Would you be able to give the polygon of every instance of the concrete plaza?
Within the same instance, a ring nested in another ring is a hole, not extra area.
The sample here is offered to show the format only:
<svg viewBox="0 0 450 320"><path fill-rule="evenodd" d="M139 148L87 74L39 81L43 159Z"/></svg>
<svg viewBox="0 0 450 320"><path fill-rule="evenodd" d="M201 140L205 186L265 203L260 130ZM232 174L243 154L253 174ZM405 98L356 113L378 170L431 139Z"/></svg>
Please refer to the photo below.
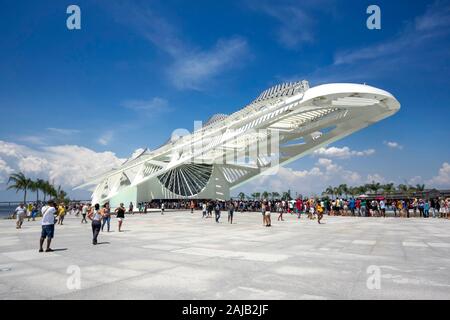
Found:
<svg viewBox="0 0 450 320"><path fill-rule="evenodd" d="M127 216L122 233L117 232L117 219L112 219L112 233L101 232L98 246L91 245L91 225L80 223L81 218L68 215L63 226L57 226L52 248L58 250L53 253L39 253L40 222L25 222L22 230L15 230L14 220L0 220L0 299L450 299L450 220L424 219L325 217L323 226L303 217L300 221L294 216L287 214L284 222L276 222L276 216L272 214L273 226L268 228L262 226L261 213L236 213L234 225L226 224L226 214L222 214L221 224L216 224L213 219L202 219L200 212L167 212L163 217L157 212L141 215ZM76 276L79 270L81 288L77 288Z"/></svg>

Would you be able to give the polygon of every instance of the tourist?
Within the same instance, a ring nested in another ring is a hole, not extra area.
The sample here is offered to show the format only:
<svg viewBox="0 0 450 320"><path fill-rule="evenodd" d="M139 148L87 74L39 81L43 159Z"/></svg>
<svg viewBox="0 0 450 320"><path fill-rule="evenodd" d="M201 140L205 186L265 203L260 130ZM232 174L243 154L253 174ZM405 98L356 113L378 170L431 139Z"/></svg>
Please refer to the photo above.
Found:
<svg viewBox="0 0 450 320"><path fill-rule="evenodd" d="M42 211L42 217L41 226L42 228L40 240L40 245L39 252L43 252L43 244L45 239L47 239L47 246L45 252L51 252L55 251L49 247L54 236L55 215L57 212L55 203L51 201L48 201L48 205L43 207L41 213Z"/></svg>
<svg viewBox="0 0 450 320"><path fill-rule="evenodd" d="M406 214L407 218L410 218L409 203L409 202L405 200L404 202L403 200L403 209Z"/></svg>
<svg viewBox="0 0 450 320"><path fill-rule="evenodd" d="M100 210L100 206L97 202L97 205L96 203L93 209L92 207L88 214L88 218L92 221L93 242L93 245L97 245L97 238L101 228L101 222L104 215L103 210Z"/></svg>
<svg viewBox="0 0 450 320"><path fill-rule="evenodd" d="M61 203L58 207L58 223L59 225L63 225L63 222L65 217L66 211L65 207L63 203Z"/></svg>
<svg viewBox="0 0 450 320"><path fill-rule="evenodd" d="M349 202L349 205L348 205L352 216L355 216L355 210L356 206L355 199L353 198L351 198Z"/></svg>
<svg viewBox="0 0 450 320"><path fill-rule="evenodd" d="M129 207L129 211L127 211L131 214L134 214L134 210L133 209L134 207L132 202L130 202Z"/></svg>
<svg viewBox="0 0 450 320"><path fill-rule="evenodd" d="M362 215L361 210L361 201L362 200L358 199L356 201L355 207L356 205L357 212L359 217L363 216Z"/></svg>
<svg viewBox="0 0 450 320"><path fill-rule="evenodd" d="M86 219L86 216L90 209L90 206L86 203L84 204L83 205L81 210L82 216L81 224L82 223L88 223Z"/></svg>
<svg viewBox="0 0 450 320"><path fill-rule="evenodd" d="M321 221L323 217L323 212L324 210L321 204L319 202L316 207L316 210L318 218L318 224L321 224Z"/></svg>
<svg viewBox="0 0 450 320"><path fill-rule="evenodd" d="M264 203L262 203L261 208L262 217L263 221L263 226L266 226L267 228L267 219L265 213L266 213L265 210L266 212L266 207Z"/></svg>
<svg viewBox="0 0 450 320"><path fill-rule="evenodd" d="M381 210L381 214L385 219L386 217L386 206L384 200L382 200L379 202L380 212Z"/></svg>
<svg viewBox="0 0 450 320"><path fill-rule="evenodd" d="M31 203L30 202L27 206L27 213L26 211L27 221L29 222L31 218L32 214L33 204Z"/></svg>
<svg viewBox="0 0 450 320"><path fill-rule="evenodd" d="M164 215L165 208L165 204L166 203L162 202L160 207L161 213L161 215Z"/></svg>
<svg viewBox="0 0 450 320"><path fill-rule="evenodd" d="M297 216L299 220L301 218L301 214L303 205L302 200L299 198L297 198L296 202L296 206Z"/></svg>
<svg viewBox="0 0 450 320"><path fill-rule="evenodd" d="M193 200L191 200L190 205L191 214L195 213L194 212L195 204Z"/></svg>
<svg viewBox="0 0 450 320"><path fill-rule="evenodd" d="M32 221L35 221L35 219L38 213L38 209L37 205L33 205L31 216L32 217Z"/></svg>
<svg viewBox="0 0 450 320"><path fill-rule="evenodd" d="M428 199L423 205L423 210L424 218L429 218L430 202Z"/></svg>
<svg viewBox="0 0 450 320"><path fill-rule="evenodd" d="M271 227L271 212L272 211L268 210L268 205L266 201L263 202L266 208L265 212L267 227ZM283 211L287 209L288 204L286 202L285 206L287 207L283 208Z"/></svg>
<svg viewBox="0 0 450 320"><path fill-rule="evenodd" d="M366 212L367 207L367 203L365 199L362 199L360 203L361 212L361 216L364 217L368 216L367 215L367 210Z"/></svg>
<svg viewBox="0 0 450 320"><path fill-rule="evenodd" d="M119 207L115 209L116 216L118 220L118 231L121 232L121 229L123 221L125 218L125 208L123 202L122 204L121 202Z"/></svg>
<svg viewBox="0 0 450 320"><path fill-rule="evenodd" d="M202 218L206 218L207 216L207 205L204 201L202 204Z"/></svg>
<svg viewBox="0 0 450 320"><path fill-rule="evenodd" d="M101 231L103 232L103 230L106 223L107 226L107 232L110 232L110 223L111 217L109 203L106 203L104 206L104 213L102 221Z"/></svg>
<svg viewBox="0 0 450 320"><path fill-rule="evenodd" d="M19 203L21 204L15 209L16 219L16 229L21 229L24 219L26 215L26 209L23 203Z"/></svg>
<svg viewBox="0 0 450 320"><path fill-rule="evenodd" d="M402 200L398 200L397 203L397 208L399 212L399 216L402 217L404 217L403 204Z"/></svg>
<svg viewBox="0 0 450 320"><path fill-rule="evenodd" d="M447 202L442 198L440 201L439 205L440 209L439 210L441 219L442 218L447 218L448 216L448 202Z"/></svg>
<svg viewBox="0 0 450 320"><path fill-rule="evenodd" d="M310 220L314 220L315 218L315 207L314 202L310 202L309 211L309 216Z"/></svg>
<svg viewBox="0 0 450 320"><path fill-rule="evenodd" d="M235 207L235 206L231 200L228 205L228 221L231 225L233 222L233 218Z"/></svg>
<svg viewBox="0 0 450 320"><path fill-rule="evenodd" d="M279 216L278 214L277 222L278 221L284 221L283 216L284 210L282 206L281 205L278 209Z"/></svg>
<svg viewBox="0 0 450 320"><path fill-rule="evenodd" d="M215 217L216 223L219 223L220 215L220 206L219 202L217 202L214 208L215 213Z"/></svg>
<svg viewBox="0 0 450 320"><path fill-rule="evenodd" d="M212 201L208 202L208 217L210 217L211 219L212 215L213 207L214 207L212 202L210 202Z"/></svg>

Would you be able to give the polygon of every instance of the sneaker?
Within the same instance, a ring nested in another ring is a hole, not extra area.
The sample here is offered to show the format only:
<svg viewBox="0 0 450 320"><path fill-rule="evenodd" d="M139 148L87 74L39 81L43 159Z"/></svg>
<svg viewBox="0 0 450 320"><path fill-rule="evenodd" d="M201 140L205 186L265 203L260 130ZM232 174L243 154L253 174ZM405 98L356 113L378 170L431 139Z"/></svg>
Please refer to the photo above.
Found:
<svg viewBox="0 0 450 320"><path fill-rule="evenodd" d="M45 252L54 252L54 250L50 248L48 249L46 249Z"/></svg>
<svg viewBox="0 0 450 320"><path fill-rule="evenodd" d="M44 250L43 249L39 249L39 252L43 252Z"/></svg>

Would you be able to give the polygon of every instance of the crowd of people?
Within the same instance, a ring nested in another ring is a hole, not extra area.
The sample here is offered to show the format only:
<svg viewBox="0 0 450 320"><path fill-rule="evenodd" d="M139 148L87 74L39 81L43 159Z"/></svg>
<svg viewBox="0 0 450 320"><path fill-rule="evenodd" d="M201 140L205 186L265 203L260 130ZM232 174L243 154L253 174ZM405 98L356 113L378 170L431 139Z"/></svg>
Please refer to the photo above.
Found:
<svg viewBox="0 0 450 320"><path fill-rule="evenodd" d="M118 231L121 232L125 214L145 214L150 209L158 209L163 216L167 208L176 210L187 209L193 214L195 210L201 210L203 219L214 218L216 223L220 223L221 211L226 211L228 215L227 223L233 224L234 212L260 212L262 216L262 222L265 227L272 227L271 213L277 214L277 221L284 221L283 214L295 214L299 220L303 213L308 219L315 220L320 224L324 215L336 216L385 217L388 210L396 217L449 218L450 198L444 199L413 199L395 200L355 198L346 199L340 198L333 199L325 198L299 198L295 200L255 200L251 201L235 200L223 201L211 200L156 201L139 203L135 209L133 202L129 202L128 211L122 203L112 211L108 203L101 205L86 202L62 203L57 204L54 200L45 204L41 203L20 204L15 210L16 220L16 228L21 229L25 219L34 221L38 215L42 216L41 224L42 228L39 251L43 252L43 242L47 239L46 252L51 252L50 243L54 236L55 224L62 225L67 214L77 217L81 216L81 223L86 224L91 221L93 246L97 244L99 233L105 230L110 233L112 216L116 216L118 223Z"/></svg>

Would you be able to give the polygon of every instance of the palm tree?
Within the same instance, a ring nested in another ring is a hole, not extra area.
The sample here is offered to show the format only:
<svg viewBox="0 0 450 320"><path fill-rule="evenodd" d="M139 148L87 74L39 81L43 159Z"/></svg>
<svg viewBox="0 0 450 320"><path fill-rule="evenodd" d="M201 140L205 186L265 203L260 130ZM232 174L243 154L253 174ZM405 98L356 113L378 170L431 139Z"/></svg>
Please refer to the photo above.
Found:
<svg viewBox="0 0 450 320"><path fill-rule="evenodd" d="M280 196L281 195L277 192L272 192L272 198L274 199L278 199Z"/></svg>
<svg viewBox="0 0 450 320"><path fill-rule="evenodd" d="M334 190L332 186L330 186L325 190L324 194L329 195L331 195L332 199L334 196Z"/></svg>
<svg viewBox="0 0 450 320"><path fill-rule="evenodd" d="M57 200L62 202L66 200L67 193L63 190L62 191L61 185L59 185L56 191L56 196Z"/></svg>
<svg viewBox="0 0 450 320"><path fill-rule="evenodd" d="M418 191L423 192L425 189L425 184L416 184L415 190L416 189Z"/></svg>
<svg viewBox="0 0 450 320"><path fill-rule="evenodd" d="M30 185L29 188L30 191L36 192L36 203L40 202L39 201L39 197L40 183L41 179L36 179L38 180L32 180Z"/></svg>
<svg viewBox="0 0 450 320"><path fill-rule="evenodd" d="M387 195L391 194L395 191L394 184L395 183L389 183L382 186L383 191L384 189L385 197L387 197Z"/></svg>
<svg viewBox="0 0 450 320"><path fill-rule="evenodd" d="M334 192L335 196L341 196L342 194L342 189L341 191L340 187L334 187L333 190L333 194Z"/></svg>
<svg viewBox="0 0 450 320"><path fill-rule="evenodd" d="M246 196L245 193L241 192L238 194L238 198L242 201L244 200Z"/></svg>
<svg viewBox="0 0 450 320"><path fill-rule="evenodd" d="M269 193L266 191L265 190L262 194L263 199L267 199L269 197Z"/></svg>
<svg viewBox="0 0 450 320"><path fill-rule="evenodd" d="M342 184L339 186L339 190L340 189L342 194L344 194L346 198L347 198L349 190L348 191L348 187L347 184Z"/></svg>
<svg viewBox="0 0 450 320"><path fill-rule="evenodd" d="M17 173L11 174L8 180L7 184L13 183L12 185L8 186L7 190L11 189L15 189L16 193L22 190L24 191L24 205L26 202L27 192L30 188L32 184L32 183L31 179L25 177L25 175L21 172Z"/></svg>

